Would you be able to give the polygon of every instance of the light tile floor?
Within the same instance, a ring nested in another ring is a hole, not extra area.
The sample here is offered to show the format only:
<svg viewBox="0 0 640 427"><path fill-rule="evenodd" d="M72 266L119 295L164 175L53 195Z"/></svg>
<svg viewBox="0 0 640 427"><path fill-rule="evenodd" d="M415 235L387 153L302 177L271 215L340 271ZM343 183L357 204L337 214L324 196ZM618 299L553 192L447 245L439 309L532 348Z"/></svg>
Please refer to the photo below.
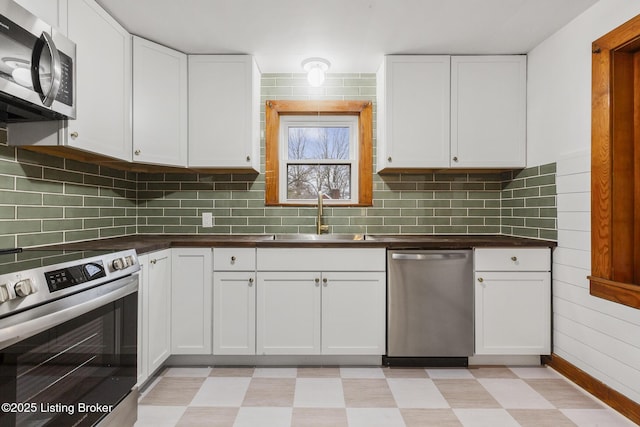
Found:
<svg viewBox="0 0 640 427"><path fill-rule="evenodd" d="M418 369L367 367L276 368L168 368L141 394L136 427L184 426L235 427L402 427L432 426L499 427L506 426L542 427L589 426L612 427L636 425L547 367L477 367L466 369Z"/></svg>

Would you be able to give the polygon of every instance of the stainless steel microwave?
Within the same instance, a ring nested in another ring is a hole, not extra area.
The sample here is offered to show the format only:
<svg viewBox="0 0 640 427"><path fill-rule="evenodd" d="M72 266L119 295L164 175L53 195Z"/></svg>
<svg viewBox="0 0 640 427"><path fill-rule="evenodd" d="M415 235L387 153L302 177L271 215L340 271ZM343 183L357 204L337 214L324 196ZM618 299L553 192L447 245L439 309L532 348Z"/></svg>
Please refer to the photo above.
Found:
<svg viewBox="0 0 640 427"><path fill-rule="evenodd" d="M75 93L75 63L76 45L57 30L11 0L0 0L0 123L6 123L73 118L76 116Z"/></svg>

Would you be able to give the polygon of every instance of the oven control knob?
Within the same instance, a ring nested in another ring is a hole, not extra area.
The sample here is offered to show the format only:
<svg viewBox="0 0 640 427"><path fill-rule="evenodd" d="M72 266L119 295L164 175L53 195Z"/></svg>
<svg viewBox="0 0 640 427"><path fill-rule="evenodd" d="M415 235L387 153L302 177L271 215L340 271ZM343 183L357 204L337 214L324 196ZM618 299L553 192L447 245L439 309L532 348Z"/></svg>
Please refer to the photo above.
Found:
<svg viewBox="0 0 640 427"><path fill-rule="evenodd" d="M113 260L111 265L114 270L122 270L133 265L134 263L133 257L129 256L125 256L127 257L118 258Z"/></svg>
<svg viewBox="0 0 640 427"><path fill-rule="evenodd" d="M10 299L10 295L8 291L7 286L6 284L2 284L1 286L0 284L0 303L3 303Z"/></svg>
<svg viewBox="0 0 640 427"><path fill-rule="evenodd" d="M20 297L25 297L35 292L35 288L33 287L30 279L24 279L16 283L14 287L16 295Z"/></svg>
<svg viewBox="0 0 640 427"><path fill-rule="evenodd" d="M121 270L125 268L125 262L124 258L117 258L112 261L112 266L114 270Z"/></svg>

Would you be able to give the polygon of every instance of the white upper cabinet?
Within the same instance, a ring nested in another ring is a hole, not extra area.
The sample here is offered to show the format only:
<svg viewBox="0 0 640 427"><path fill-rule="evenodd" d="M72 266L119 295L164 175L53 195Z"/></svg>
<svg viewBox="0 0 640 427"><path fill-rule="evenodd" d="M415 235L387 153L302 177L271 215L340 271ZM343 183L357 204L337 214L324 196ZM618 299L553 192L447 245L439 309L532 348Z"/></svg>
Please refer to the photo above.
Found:
<svg viewBox="0 0 640 427"><path fill-rule="evenodd" d="M63 34L67 35L67 0L13 0L17 3L47 23L59 29Z"/></svg>
<svg viewBox="0 0 640 427"><path fill-rule="evenodd" d="M450 56L403 56L386 56L384 61L377 74L377 171L387 169L403 169L440 168L449 166L449 146Z"/></svg>
<svg viewBox="0 0 640 427"><path fill-rule="evenodd" d="M187 167L187 139L188 133L187 106L187 55L135 36L133 40L133 160L137 162L182 167Z"/></svg>
<svg viewBox="0 0 640 427"><path fill-rule="evenodd" d="M69 146L123 160L130 161L132 156L131 113L131 35L109 15L94 0L68 0L68 37L77 44L77 119L67 121L64 145Z"/></svg>
<svg viewBox="0 0 640 427"><path fill-rule="evenodd" d="M459 56L387 55L377 75L378 112L377 117L377 171L446 168L517 168L526 166L526 55L476 56Z"/></svg>
<svg viewBox="0 0 640 427"><path fill-rule="evenodd" d="M526 56L522 55L502 56L452 56L451 61L451 167L470 168L482 168L486 167L507 168L526 167Z"/></svg>
<svg viewBox="0 0 640 427"><path fill-rule="evenodd" d="M60 4L67 4L66 16L68 37L76 44L76 103L77 111L75 120L47 121L28 123L13 123L8 125L10 145L65 146L119 160L132 161L131 104L131 35L93 0L69 0Z"/></svg>
<svg viewBox="0 0 640 427"><path fill-rule="evenodd" d="M259 170L259 144L260 72L252 56L244 55L189 55L189 167L202 168Z"/></svg>

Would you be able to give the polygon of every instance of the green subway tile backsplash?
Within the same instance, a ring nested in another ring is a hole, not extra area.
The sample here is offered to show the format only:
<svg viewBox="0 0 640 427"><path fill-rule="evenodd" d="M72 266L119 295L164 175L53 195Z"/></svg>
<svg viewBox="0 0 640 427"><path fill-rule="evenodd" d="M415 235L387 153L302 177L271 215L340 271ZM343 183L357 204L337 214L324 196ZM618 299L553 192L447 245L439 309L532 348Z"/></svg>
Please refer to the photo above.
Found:
<svg viewBox="0 0 640 427"><path fill-rule="evenodd" d="M501 197L502 212L501 225L501 232L507 235L545 239L557 240L557 219L555 178L556 174L556 163L551 163L516 171L502 173L503 183L503 191Z"/></svg>
<svg viewBox="0 0 640 427"><path fill-rule="evenodd" d="M210 234L315 233L316 207L273 207L264 205L264 137L261 142L262 174L133 173L6 146L6 133L0 131L0 246L36 245L137 234ZM326 207L324 219L332 233L411 234L502 234L556 240L556 216L555 162L519 170L496 173L431 173L374 175L373 207ZM305 74L263 74L261 100L261 126L264 131L264 102L268 99L365 99L374 101L374 146L375 142L375 74L328 74L324 86L317 88L308 88ZM205 212L212 212L214 227L203 229L201 216Z"/></svg>

